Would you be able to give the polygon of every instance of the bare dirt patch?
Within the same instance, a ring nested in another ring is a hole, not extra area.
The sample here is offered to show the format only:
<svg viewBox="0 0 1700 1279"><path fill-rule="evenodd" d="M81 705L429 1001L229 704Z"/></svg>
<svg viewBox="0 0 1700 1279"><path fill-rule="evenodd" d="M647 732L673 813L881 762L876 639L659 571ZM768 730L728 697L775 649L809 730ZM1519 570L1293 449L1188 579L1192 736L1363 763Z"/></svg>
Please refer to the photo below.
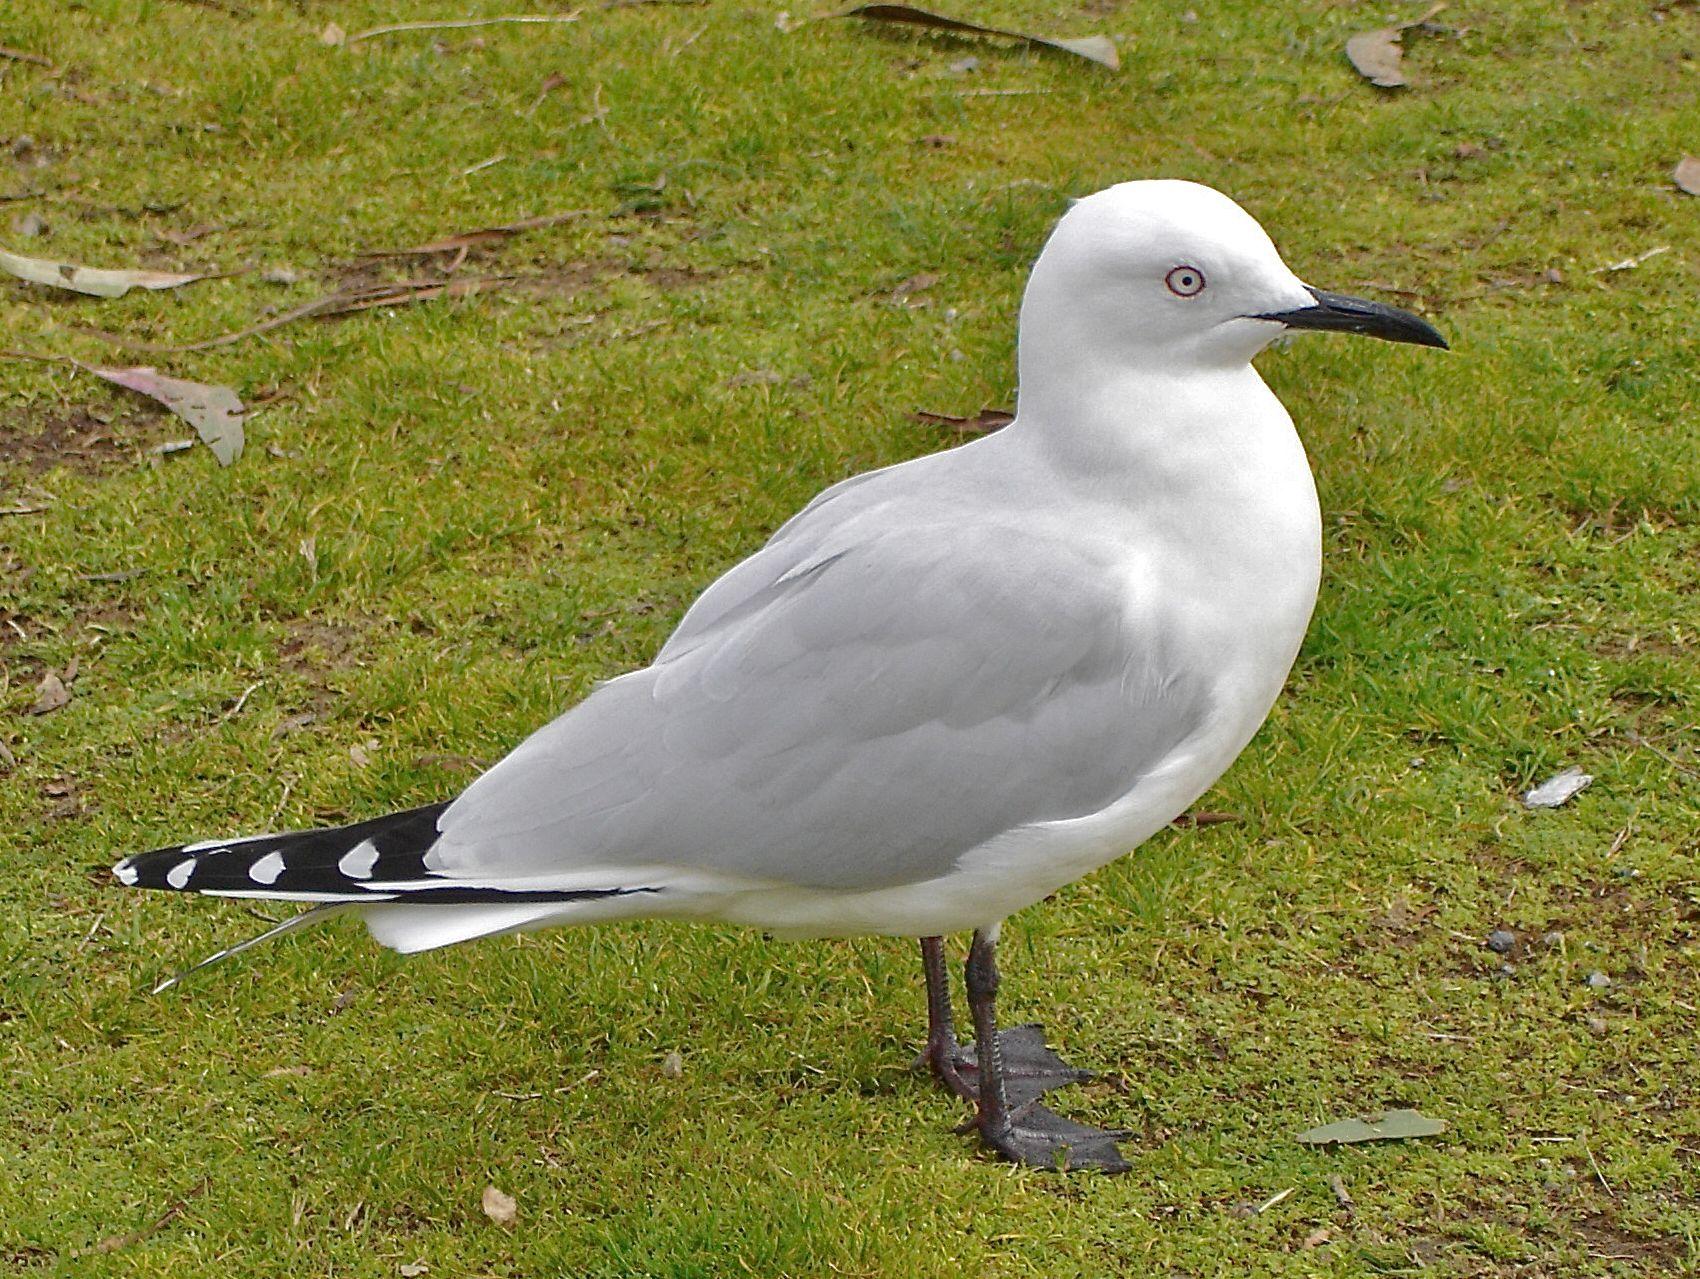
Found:
<svg viewBox="0 0 1700 1279"><path fill-rule="evenodd" d="M102 475L134 462L142 434L141 425L160 416L139 409L132 414L104 418L83 407L46 408L33 406L12 417L6 430L0 433L0 468L16 468L35 476L60 468L87 475Z"/></svg>
<svg viewBox="0 0 1700 1279"><path fill-rule="evenodd" d="M354 627L342 624L299 619L287 623L288 637L279 645L278 654L287 669L308 676L327 672L352 669L359 665L359 649L362 632Z"/></svg>
<svg viewBox="0 0 1700 1279"><path fill-rule="evenodd" d="M1659 1273L1675 1274L1674 1266L1682 1260L1684 1249L1679 1240L1668 1237L1660 1238L1634 1234L1604 1215L1597 1215L1577 1224L1576 1231L1587 1243L1590 1255L1596 1259L1638 1261L1661 1264Z"/></svg>

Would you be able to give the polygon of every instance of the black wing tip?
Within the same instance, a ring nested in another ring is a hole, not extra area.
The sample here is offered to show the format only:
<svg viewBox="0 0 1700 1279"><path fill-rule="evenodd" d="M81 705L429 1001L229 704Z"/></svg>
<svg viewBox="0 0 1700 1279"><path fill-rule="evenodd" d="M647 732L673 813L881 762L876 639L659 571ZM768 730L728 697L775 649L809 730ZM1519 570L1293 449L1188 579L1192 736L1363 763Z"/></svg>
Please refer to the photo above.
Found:
<svg viewBox="0 0 1700 1279"><path fill-rule="evenodd" d="M207 893L237 893L311 900L330 893L382 900L380 885L383 879L414 879L424 875L423 857L437 836L436 821L451 801L445 801L340 827L210 841L165 847L125 858L110 869L115 883L128 887ZM364 844L369 846L371 857L359 878L341 870L342 857Z"/></svg>
<svg viewBox="0 0 1700 1279"><path fill-rule="evenodd" d="M445 802L337 828L172 846L124 858L110 870L115 881L123 886L227 896L321 902L326 904L397 901L449 905L502 902L565 903L661 891L646 885L585 889L504 888L497 884L470 885L445 879L438 883L424 864L424 855L436 839L436 819L447 806ZM344 859L359 852L356 875L343 870Z"/></svg>
<svg viewBox="0 0 1700 1279"><path fill-rule="evenodd" d="M128 856L117 863L109 871L116 883L126 887L178 890L180 886L169 881L168 876L173 868L194 855L186 846L174 846Z"/></svg>

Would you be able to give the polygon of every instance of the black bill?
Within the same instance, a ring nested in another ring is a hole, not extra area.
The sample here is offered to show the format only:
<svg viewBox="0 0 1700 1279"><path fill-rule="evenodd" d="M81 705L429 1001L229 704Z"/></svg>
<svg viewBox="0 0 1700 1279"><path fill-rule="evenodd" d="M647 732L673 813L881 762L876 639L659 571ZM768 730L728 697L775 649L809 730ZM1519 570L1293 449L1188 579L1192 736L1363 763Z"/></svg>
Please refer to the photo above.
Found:
<svg viewBox="0 0 1700 1279"><path fill-rule="evenodd" d="M1257 315L1251 318L1281 322L1290 328L1357 333L1394 341L1448 349L1448 344L1442 335L1425 320L1404 310L1381 303L1307 287L1315 301L1314 305L1287 311Z"/></svg>

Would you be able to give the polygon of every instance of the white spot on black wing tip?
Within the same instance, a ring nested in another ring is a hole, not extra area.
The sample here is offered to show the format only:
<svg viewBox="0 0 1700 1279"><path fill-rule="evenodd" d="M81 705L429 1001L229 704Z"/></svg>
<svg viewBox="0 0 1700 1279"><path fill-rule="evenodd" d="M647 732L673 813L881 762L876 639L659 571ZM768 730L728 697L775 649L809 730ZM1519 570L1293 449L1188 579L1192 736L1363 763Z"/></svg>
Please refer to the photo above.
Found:
<svg viewBox="0 0 1700 1279"><path fill-rule="evenodd" d="M138 881L138 874L131 859L126 859L113 867L112 873L119 882L126 886L135 886Z"/></svg>
<svg viewBox="0 0 1700 1279"><path fill-rule="evenodd" d="M362 841L340 858L337 864L337 871L347 878L361 880L370 878L379 856L379 850L370 838Z"/></svg>
<svg viewBox="0 0 1700 1279"><path fill-rule="evenodd" d="M276 882L285 869L284 860L281 853L274 851L258 859L248 870L249 878L259 884L270 885Z"/></svg>
<svg viewBox="0 0 1700 1279"><path fill-rule="evenodd" d="M171 888L180 890L186 887L195 869L196 863L194 857L188 857L174 866L167 872L166 881Z"/></svg>

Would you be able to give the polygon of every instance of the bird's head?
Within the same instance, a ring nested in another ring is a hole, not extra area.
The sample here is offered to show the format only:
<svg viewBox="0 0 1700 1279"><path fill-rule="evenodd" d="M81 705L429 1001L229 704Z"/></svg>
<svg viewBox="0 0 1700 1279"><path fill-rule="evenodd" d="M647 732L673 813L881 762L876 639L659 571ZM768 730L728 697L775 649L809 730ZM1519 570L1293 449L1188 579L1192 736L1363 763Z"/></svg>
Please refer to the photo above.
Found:
<svg viewBox="0 0 1700 1279"><path fill-rule="evenodd" d="M1187 181L1151 180L1122 183L1076 201L1057 225L1034 268L1022 309L1022 342L1061 343L1115 364L1137 363L1172 371L1245 363L1285 331L1297 329L1337 330L1444 348L1445 338L1423 319L1388 305L1310 288L1286 266L1264 228L1230 198L1208 187Z"/></svg>

